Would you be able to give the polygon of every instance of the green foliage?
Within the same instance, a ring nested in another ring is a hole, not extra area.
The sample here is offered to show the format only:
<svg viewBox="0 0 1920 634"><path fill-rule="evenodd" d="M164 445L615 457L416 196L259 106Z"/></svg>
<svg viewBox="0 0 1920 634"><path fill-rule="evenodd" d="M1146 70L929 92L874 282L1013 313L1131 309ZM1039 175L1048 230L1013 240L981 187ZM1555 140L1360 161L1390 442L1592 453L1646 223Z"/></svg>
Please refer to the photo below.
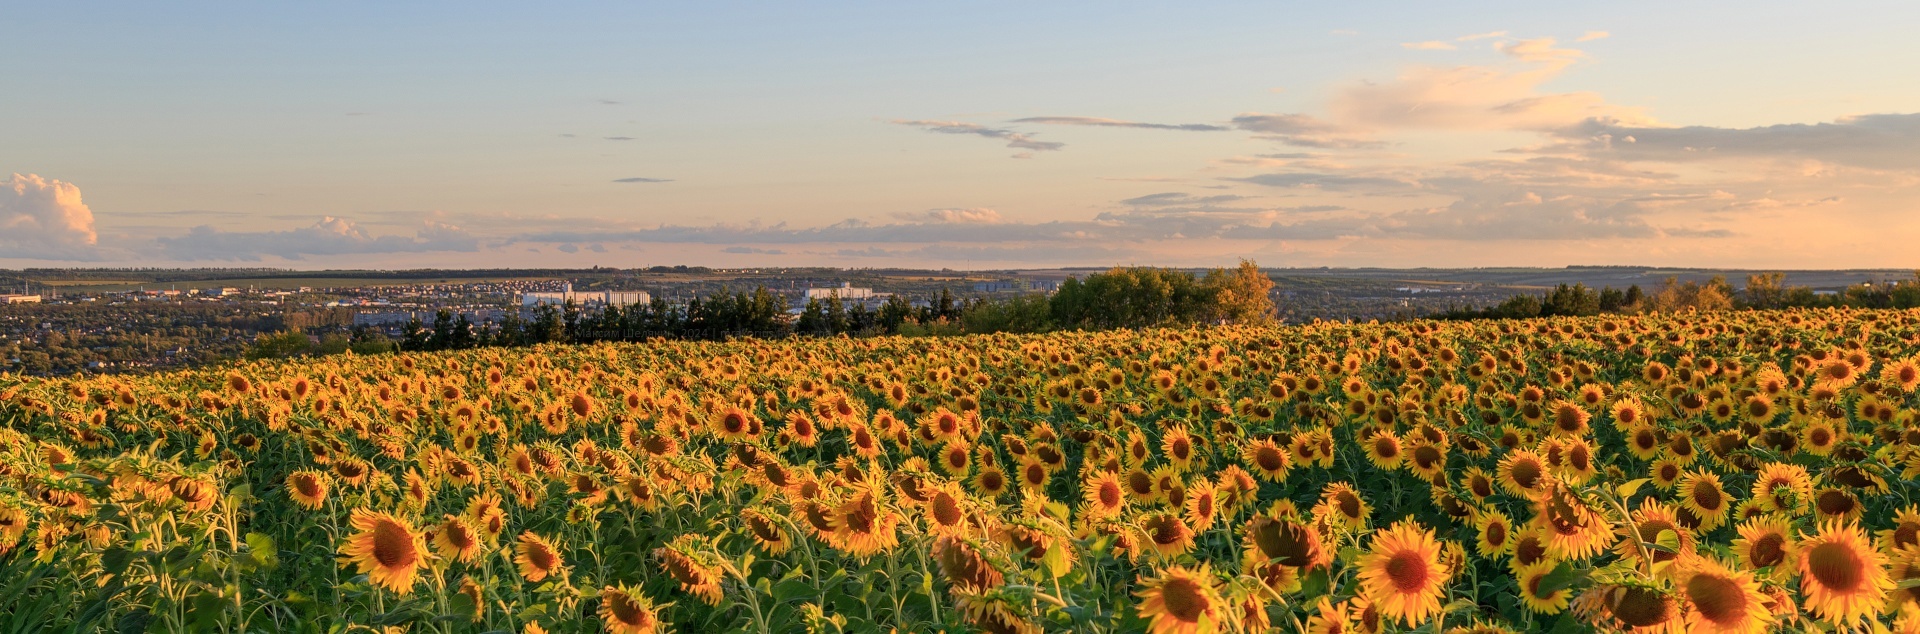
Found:
<svg viewBox="0 0 1920 634"><path fill-rule="evenodd" d="M285 331L277 333L258 335L254 342L244 353L245 358L254 360L265 359L284 359L309 354L313 348L313 343L307 334L295 331Z"/></svg>

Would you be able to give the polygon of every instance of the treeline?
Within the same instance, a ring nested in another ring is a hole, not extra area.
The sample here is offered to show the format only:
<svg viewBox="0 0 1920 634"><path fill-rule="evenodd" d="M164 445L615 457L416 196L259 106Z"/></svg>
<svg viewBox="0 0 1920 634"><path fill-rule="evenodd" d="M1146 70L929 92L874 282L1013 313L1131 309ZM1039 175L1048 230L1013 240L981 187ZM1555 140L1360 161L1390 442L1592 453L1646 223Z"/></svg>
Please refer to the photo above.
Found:
<svg viewBox="0 0 1920 634"><path fill-rule="evenodd" d="M539 307L528 319L511 313L498 324L473 324L466 316L440 310L432 323L410 322L398 341L367 327L328 335L317 342L301 331L262 335L248 351L248 358L273 358L352 351L358 354L466 349L478 347L644 340L656 338L714 340L732 337L839 336L926 336L1091 329L1140 328L1202 324L1272 322L1276 313L1270 295L1273 283L1252 261L1243 261L1236 269L1214 269L1201 276L1184 271L1146 267L1116 268L1064 283L1054 295L1026 295L1005 299L961 299L945 288L919 305L896 293L875 309L834 297L809 301L797 316L789 318L779 297L762 287L750 292L725 292L679 306L656 298L650 303L588 311L572 305Z"/></svg>
<svg viewBox="0 0 1920 634"><path fill-rule="evenodd" d="M1705 282L1679 281L1671 276L1653 293L1645 293L1637 284L1621 291L1606 286L1596 291L1581 284L1562 284L1544 295L1518 294L1497 305L1481 309L1472 307L1451 309L1429 317L1452 320L1477 319L1513 319L1548 316L1586 316L1610 313L1678 312L1688 310L1771 310L1791 308L1853 307L1858 308L1920 308L1920 272L1916 272L1914 278L1887 283L1858 284L1834 293L1820 293L1808 286L1789 286L1781 273L1750 274L1743 288L1736 289L1722 276L1716 276Z"/></svg>

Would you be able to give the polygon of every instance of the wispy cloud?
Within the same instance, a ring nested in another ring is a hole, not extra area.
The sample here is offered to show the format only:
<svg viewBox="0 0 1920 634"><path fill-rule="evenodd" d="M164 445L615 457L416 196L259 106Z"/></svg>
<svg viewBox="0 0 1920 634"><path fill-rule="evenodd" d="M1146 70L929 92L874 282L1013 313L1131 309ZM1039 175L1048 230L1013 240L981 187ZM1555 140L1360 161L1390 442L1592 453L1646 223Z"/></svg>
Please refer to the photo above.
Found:
<svg viewBox="0 0 1920 634"><path fill-rule="evenodd" d="M653 178L643 177L631 177L612 180L615 183L662 183L673 182L674 179Z"/></svg>
<svg viewBox="0 0 1920 634"><path fill-rule="evenodd" d="M1036 141L1029 135L1008 129L992 128L978 124L963 122L927 120L891 120L890 123L921 128L928 132L947 134L971 135L1006 141L1007 147L1032 151L1057 151L1064 147L1064 143Z"/></svg>
<svg viewBox="0 0 1920 634"><path fill-rule="evenodd" d="M1435 50L1442 51L1455 50L1458 48L1453 44L1442 41L1425 41L1419 42L1402 43L1401 47L1412 50Z"/></svg>
<svg viewBox="0 0 1920 634"><path fill-rule="evenodd" d="M1139 122L1093 117L1057 116L1043 116L1041 117L1029 117L1011 120L1015 123L1035 123L1040 124L1130 128L1187 131L1229 131L1232 127L1209 124L1168 124Z"/></svg>
<svg viewBox="0 0 1920 634"><path fill-rule="evenodd" d="M1575 40L1577 42L1586 42L1604 39L1611 36L1610 32L1596 30L1587 32Z"/></svg>
<svg viewBox="0 0 1920 634"><path fill-rule="evenodd" d="M635 137L619 136L610 136L606 137L602 137L606 140L613 141L628 141L635 140Z"/></svg>

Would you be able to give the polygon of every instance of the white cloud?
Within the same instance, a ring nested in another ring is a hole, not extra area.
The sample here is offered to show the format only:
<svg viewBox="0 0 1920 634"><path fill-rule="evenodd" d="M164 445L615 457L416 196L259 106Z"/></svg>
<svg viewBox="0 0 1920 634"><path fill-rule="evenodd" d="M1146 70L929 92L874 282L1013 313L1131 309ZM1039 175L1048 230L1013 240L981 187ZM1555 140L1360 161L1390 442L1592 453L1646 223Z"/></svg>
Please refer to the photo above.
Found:
<svg viewBox="0 0 1920 634"><path fill-rule="evenodd" d="M1577 42L1585 42L1603 39L1611 36L1610 32L1596 30L1587 32L1575 40Z"/></svg>
<svg viewBox="0 0 1920 634"><path fill-rule="evenodd" d="M1456 41L1472 41L1484 39L1501 38L1508 36L1508 31L1501 30L1489 32L1469 35L1456 38Z"/></svg>
<svg viewBox="0 0 1920 634"><path fill-rule="evenodd" d="M1442 41L1425 41L1419 42L1402 43L1401 47L1412 50L1457 50L1456 46L1450 43Z"/></svg>
<svg viewBox="0 0 1920 634"><path fill-rule="evenodd" d="M351 220L328 216L308 227L279 231L229 232L204 225L195 227L183 236L157 238L155 242L163 256L180 261L211 260L259 261L266 255L297 261L312 256L407 253L414 252L469 252L479 250L479 240L458 226L433 220L424 221L414 237L372 234Z"/></svg>
<svg viewBox="0 0 1920 634"><path fill-rule="evenodd" d="M98 239L93 213L82 200L80 189L72 183L48 179L33 174L23 175L15 173L0 189L0 257L40 259L94 259L97 255L95 248Z"/></svg>

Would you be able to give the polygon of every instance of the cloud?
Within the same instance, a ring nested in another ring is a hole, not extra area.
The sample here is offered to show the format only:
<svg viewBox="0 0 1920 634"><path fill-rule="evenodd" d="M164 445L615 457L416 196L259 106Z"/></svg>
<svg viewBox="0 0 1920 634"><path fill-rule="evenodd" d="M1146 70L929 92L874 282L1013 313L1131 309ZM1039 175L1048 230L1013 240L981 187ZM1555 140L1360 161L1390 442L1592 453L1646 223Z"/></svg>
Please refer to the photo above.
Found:
<svg viewBox="0 0 1920 634"><path fill-rule="evenodd" d="M1556 48L1552 37L1499 43L1498 49L1518 64L1514 66L1412 66L1391 82L1354 84L1338 92L1329 103L1330 120L1349 128L1361 130L1406 130L1413 129L1550 131L1597 118L1648 124L1653 122L1641 109L1612 105L1592 92L1544 93L1539 86L1561 75L1566 68L1585 56L1579 50Z"/></svg>
<svg viewBox="0 0 1920 634"><path fill-rule="evenodd" d="M724 253L737 254L754 254L777 255L783 255L788 252L778 249L766 249L742 246L732 246L720 250Z"/></svg>
<svg viewBox="0 0 1920 634"><path fill-rule="evenodd" d="M613 141L628 141L635 140L635 137L619 136L611 136L607 137L602 137L606 140Z"/></svg>
<svg viewBox="0 0 1920 634"><path fill-rule="evenodd" d="M1271 139L1290 145L1328 149L1362 149L1383 147L1385 143L1368 138L1351 128L1309 115L1293 113L1281 114L1243 113L1232 118L1230 122L1233 127L1258 134L1263 138Z"/></svg>
<svg viewBox="0 0 1920 634"><path fill-rule="evenodd" d="M1484 39L1501 38L1508 36L1508 31L1502 30L1469 35L1456 38L1456 41L1472 41Z"/></svg>
<svg viewBox="0 0 1920 634"><path fill-rule="evenodd" d="M431 220L425 221L413 237L394 235L374 236L350 220L328 216L308 227L281 231L236 232L224 231L205 225L194 227L182 236L157 238L155 242L162 255L177 260L224 260L257 261L268 255L296 261L312 256L383 254L439 251L471 252L479 249L479 240L458 226Z"/></svg>
<svg viewBox="0 0 1920 634"><path fill-rule="evenodd" d="M1295 172L1291 173L1276 173L1224 179L1280 188L1302 188L1341 192L1356 192L1376 194L1391 193L1402 193L1418 187L1417 183L1391 178L1371 176L1355 176L1336 174Z"/></svg>
<svg viewBox="0 0 1920 634"><path fill-rule="evenodd" d="M1450 43L1442 41L1424 41L1420 42L1401 43L1401 47L1412 50L1438 50L1442 51L1451 50L1457 50L1456 46Z"/></svg>
<svg viewBox="0 0 1920 634"><path fill-rule="evenodd" d="M1744 158L1788 160L1813 160L1873 169L1920 171L1920 113L1901 114L1871 114L1840 118L1832 122L1808 124L1785 124L1741 129L1704 126L1668 127L1635 126L1601 119L1587 120L1560 132L1562 136L1571 138L1580 151L1615 159L1690 162Z"/></svg>
<svg viewBox="0 0 1920 634"><path fill-rule="evenodd" d="M615 100L601 98L595 100L598 104L605 105L619 105L623 102Z"/></svg>
<svg viewBox="0 0 1920 634"><path fill-rule="evenodd" d="M97 258L96 244L98 240L93 213L82 200L80 189L74 184L30 174L16 174L0 186L0 257L32 259L85 260Z"/></svg>
<svg viewBox="0 0 1920 634"><path fill-rule="evenodd" d="M1136 207L1159 207L1205 205L1212 205L1243 200L1249 197L1229 194L1210 196L1195 196L1181 192L1166 192L1141 196L1122 200L1121 204Z"/></svg>
<svg viewBox="0 0 1920 634"><path fill-rule="evenodd" d="M1208 124L1166 124L1138 122L1092 117L1048 116L1030 117L1012 120L1013 123L1032 123L1058 125L1070 125L1189 131L1228 131L1231 127Z"/></svg>
<svg viewBox="0 0 1920 634"><path fill-rule="evenodd" d="M1577 42L1588 42L1608 38L1611 34L1606 31L1595 30L1587 32L1575 40Z"/></svg>
<svg viewBox="0 0 1920 634"><path fill-rule="evenodd" d="M674 179L651 178L643 177L631 177L612 180L615 183L662 183L673 182Z"/></svg>
<svg viewBox="0 0 1920 634"><path fill-rule="evenodd" d="M1035 151L1056 151L1064 147L1064 143L1033 141L1029 135L1005 129L990 128L977 124L962 122L923 120L893 120L889 123L917 127L932 133L974 135L994 139L1007 141L1007 147ZM1029 156L1016 155L1015 158L1028 158Z"/></svg>
<svg viewBox="0 0 1920 634"><path fill-rule="evenodd" d="M996 210L987 208L944 208L928 210L922 213L900 212L892 216L898 219L913 222L980 224L992 224L1002 222L1002 217Z"/></svg>

